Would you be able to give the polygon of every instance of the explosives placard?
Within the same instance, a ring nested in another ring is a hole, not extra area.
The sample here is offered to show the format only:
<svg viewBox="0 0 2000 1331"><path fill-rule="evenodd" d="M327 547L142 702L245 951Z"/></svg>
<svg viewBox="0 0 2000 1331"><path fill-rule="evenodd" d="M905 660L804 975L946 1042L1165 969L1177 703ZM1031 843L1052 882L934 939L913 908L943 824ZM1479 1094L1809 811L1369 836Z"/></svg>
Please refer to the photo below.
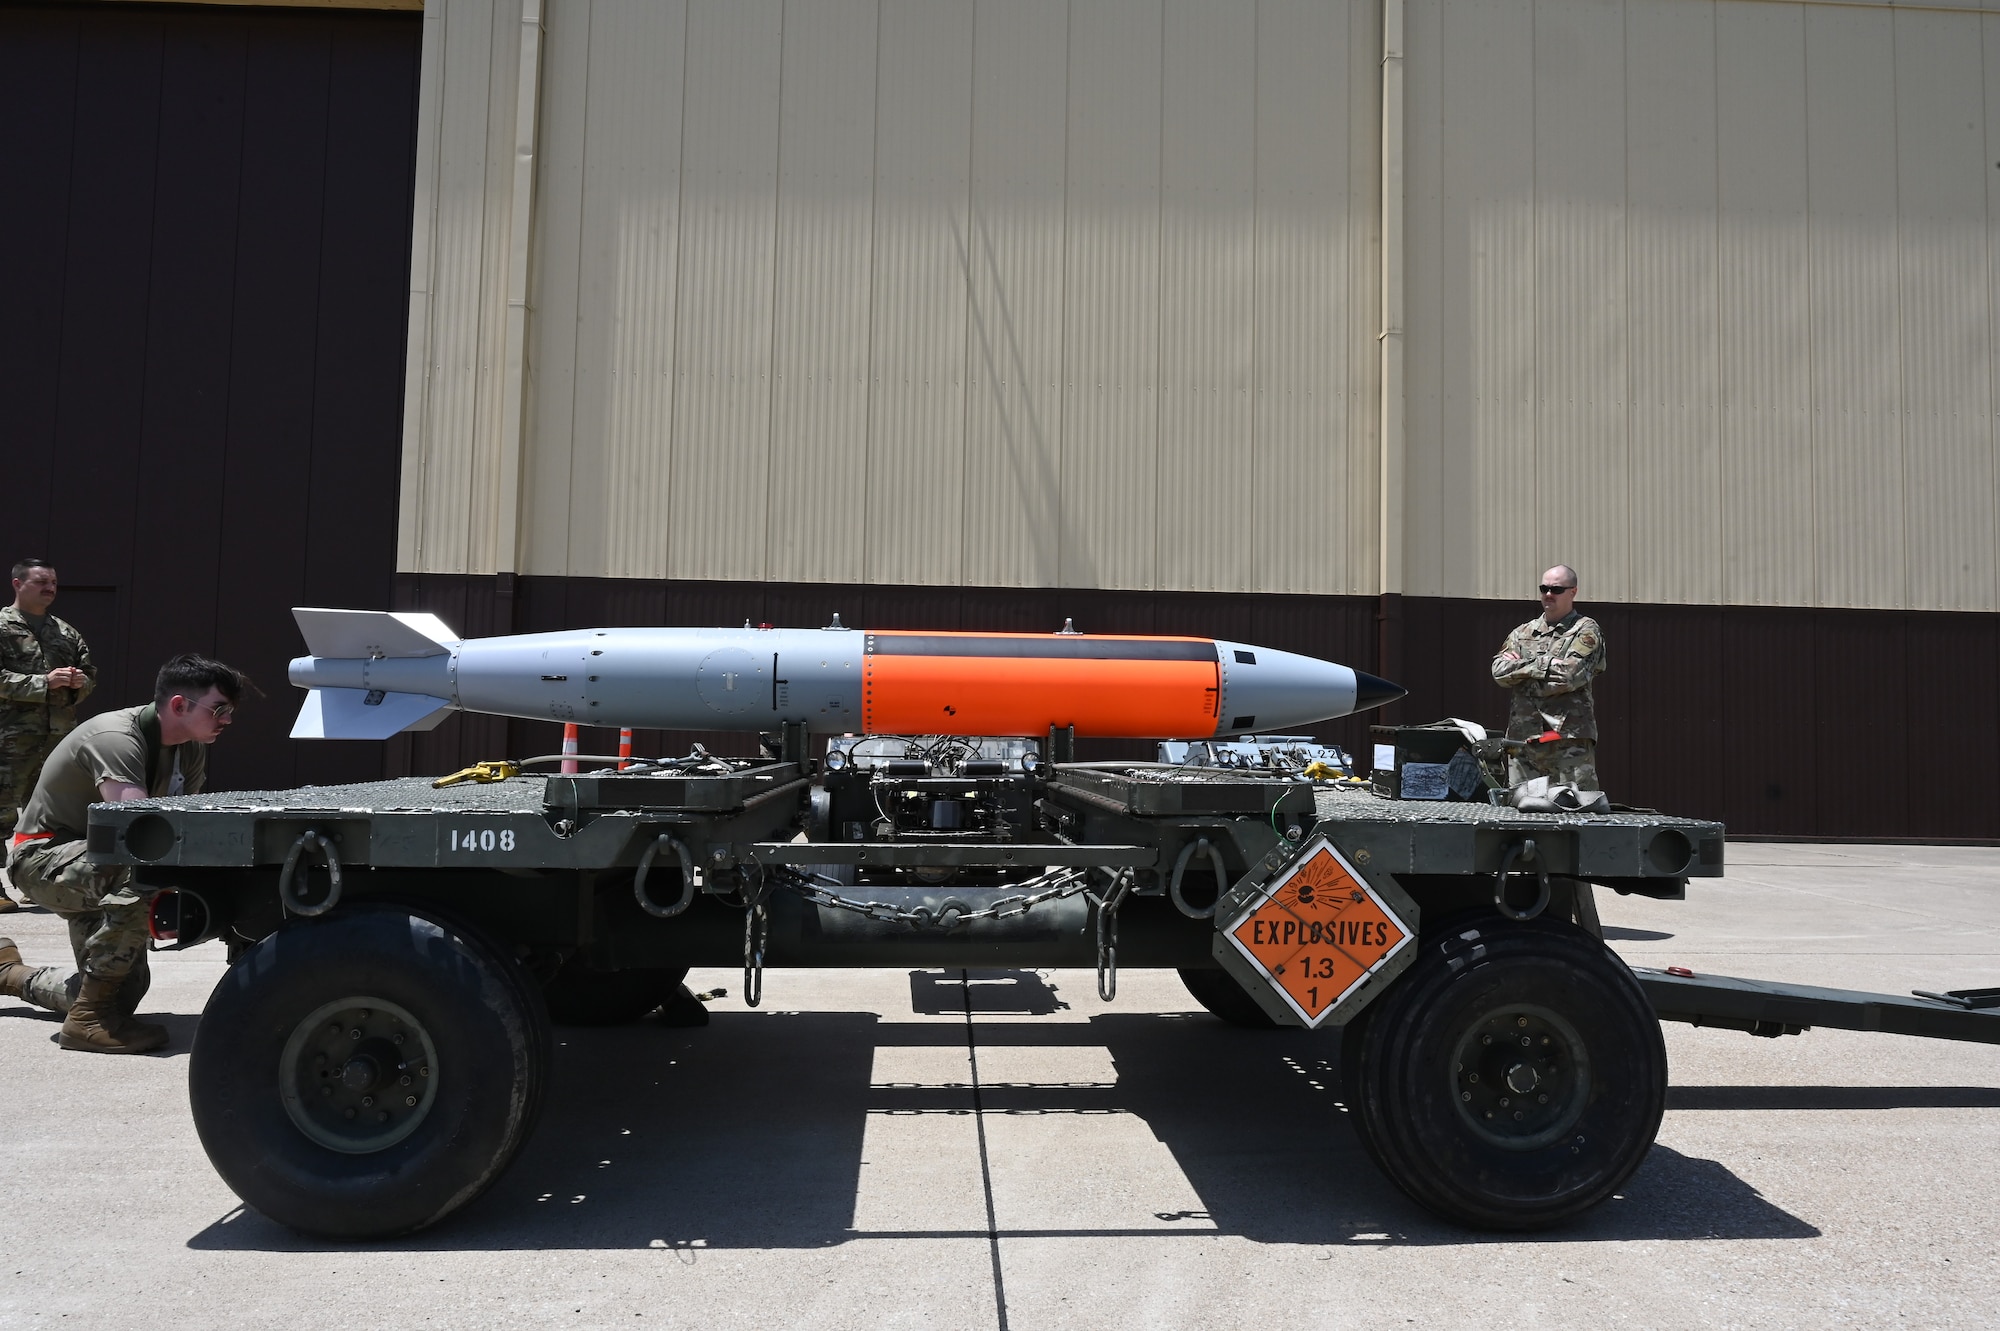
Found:
<svg viewBox="0 0 2000 1331"><path fill-rule="evenodd" d="M1264 974L1308 1027L1317 1026L1345 997L1413 940L1413 935L1388 904L1330 842L1322 837L1301 857L1262 888L1252 905L1224 928L1224 934L1249 962Z"/></svg>

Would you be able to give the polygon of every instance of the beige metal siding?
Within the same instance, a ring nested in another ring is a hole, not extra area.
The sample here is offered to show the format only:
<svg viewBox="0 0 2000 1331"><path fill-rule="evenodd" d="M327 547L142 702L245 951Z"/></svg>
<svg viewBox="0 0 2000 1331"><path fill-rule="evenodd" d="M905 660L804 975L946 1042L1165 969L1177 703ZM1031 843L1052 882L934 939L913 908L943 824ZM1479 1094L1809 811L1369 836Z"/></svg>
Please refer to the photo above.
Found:
<svg viewBox="0 0 2000 1331"><path fill-rule="evenodd" d="M867 525L864 572L869 582L956 583L962 582L966 484L967 279L974 32L973 0L883 0L875 152L877 215L870 299L870 422L865 457Z"/></svg>
<svg viewBox="0 0 2000 1331"><path fill-rule="evenodd" d="M498 17L488 5L461 5L426 20L424 108L437 128L420 138L416 259L413 263L413 312L421 304L426 333L420 342L412 328L412 351L422 348L422 375L412 374L405 419L421 433L422 447L405 449L404 562L445 573L496 567L498 479L497 434L502 378L514 75L518 52L518 11Z"/></svg>
<svg viewBox="0 0 2000 1331"><path fill-rule="evenodd" d="M1062 499L1062 321L1065 268L1065 191L1067 166L1068 44L1066 0L977 0L973 57L970 227L968 239L968 391L962 555L966 581L1001 586L1051 586L1059 577L1058 515Z"/></svg>
<svg viewBox="0 0 2000 1331"><path fill-rule="evenodd" d="M1754 5L1720 6L1716 12L1717 85L1719 378L1721 393L1722 598L1726 603L1814 605L1814 537L1811 508L1812 426L1809 357L1799 350L1810 345L1804 17L1797 8Z"/></svg>
<svg viewBox="0 0 2000 1331"><path fill-rule="evenodd" d="M1992 552L1996 521L1989 357L1987 179L2000 173L1987 157L1981 45L1964 39L1964 22L1911 22L1899 14L1896 23L1897 150L1900 192L1911 201L1900 217L1905 412L1903 433L1907 506L1908 598L1947 610L2000 606Z"/></svg>
<svg viewBox="0 0 2000 1331"><path fill-rule="evenodd" d="M1987 123L2000 88L1990 15L1920 7L1681 0L1413 0L1410 34L1410 592L1458 596L1518 595L1545 562L1575 561L1594 599L1997 610L1990 198L2000 138Z"/></svg>
<svg viewBox="0 0 2000 1331"><path fill-rule="evenodd" d="M746 0L550 0L533 202L521 571L589 576L1365 592L1374 582L1376 4L1268 0ZM437 362L426 408L409 426L403 565L415 571L501 568L495 490L500 329L510 217L511 82L469 83L471 69L509 78L519 8L508 0L441 0L435 202L429 208L422 359ZM1258 513L1286 539L1250 539Z"/></svg>
<svg viewBox="0 0 2000 1331"><path fill-rule="evenodd" d="M1161 104L1159 418L1156 539L1158 577L1164 585L1206 590L1245 590L1251 569L1242 555L1242 526L1215 517L1252 511L1257 495L1251 380L1254 341L1257 27L1200 0L1167 0L1163 35Z"/></svg>
<svg viewBox="0 0 2000 1331"><path fill-rule="evenodd" d="M866 511L867 473L857 462L867 452L869 391L869 308L878 37L876 0L785 7L783 87L761 93L781 101L776 246L775 378L770 439L768 563L747 563L756 573L720 573L707 576L767 576L789 580L856 581L863 577L865 528L854 519ZM767 445L756 431L746 428L676 441L686 457L736 453L746 467ZM753 529L764 505L746 494L741 511L718 493L695 523L702 537L728 542L727 532L739 524Z"/></svg>
<svg viewBox="0 0 2000 1331"><path fill-rule="evenodd" d="M1625 45L1628 105L1627 290L1629 377L1629 595L1633 600L1719 602L1722 582L1718 385L1716 68L1697 56L1716 49L1715 10L1700 4L1628 6Z"/></svg>

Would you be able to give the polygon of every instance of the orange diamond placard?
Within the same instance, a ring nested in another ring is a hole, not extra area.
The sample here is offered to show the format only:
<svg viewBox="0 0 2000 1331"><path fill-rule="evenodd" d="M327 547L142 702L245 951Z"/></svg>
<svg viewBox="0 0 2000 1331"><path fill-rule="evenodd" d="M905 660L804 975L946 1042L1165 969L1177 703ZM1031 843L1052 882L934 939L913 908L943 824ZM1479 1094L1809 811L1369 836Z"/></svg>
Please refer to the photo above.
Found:
<svg viewBox="0 0 2000 1331"><path fill-rule="evenodd" d="M1258 902L1225 929L1226 937L1255 966L1265 974L1308 1026L1315 1026L1348 994L1413 939L1410 931L1330 842L1321 837L1312 850L1266 886Z"/></svg>

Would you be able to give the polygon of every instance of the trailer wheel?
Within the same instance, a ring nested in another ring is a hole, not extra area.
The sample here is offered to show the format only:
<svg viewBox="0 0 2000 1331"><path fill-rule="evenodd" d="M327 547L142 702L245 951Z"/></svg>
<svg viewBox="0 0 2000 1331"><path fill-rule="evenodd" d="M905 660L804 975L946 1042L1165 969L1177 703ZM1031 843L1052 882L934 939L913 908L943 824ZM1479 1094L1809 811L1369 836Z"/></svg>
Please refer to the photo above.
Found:
<svg viewBox="0 0 2000 1331"><path fill-rule="evenodd" d="M1349 1107L1368 1151L1388 1176L1416 1201L1447 1219L1484 1229L1525 1230L1557 1224L1607 1199L1633 1173L1654 1143L1664 1110L1668 1066L1658 1021L1629 969L1613 954L1567 921L1508 924L1488 914L1430 936L1408 971L1343 1033L1343 1073Z"/></svg>
<svg viewBox="0 0 2000 1331"><path fill-rule="evenodd" d="M659 968L601 971L590 969L579 956L571 956L543 989L551 1019L560 1026L604 1026L625 1024L636 1020L672 999L683 984L688 968Z"/></svg>
<svg viewBox="0 0 2000 1331"><path fill-rule="evenodd" d="M399 907L365 906L281 929L246 951L212 995L195 1039L189 1067L190 1100L197 1133L220 1176L250 1207L300 1232L336 1239L382 1239L427 1227L479 1196L504 1170L530 1134L541 1100L548 1056L546 1016L517 964L462 926Z"/></svg>
<svg viewBox="0 0 2000 1331"><path fill-rule="evenodd" d="M1219 968L1183 968L1177 970L1188 991L1205 1010L1232 1025L1248 1029L1276 1029L1277 1023L1229 973Z"/></svg>

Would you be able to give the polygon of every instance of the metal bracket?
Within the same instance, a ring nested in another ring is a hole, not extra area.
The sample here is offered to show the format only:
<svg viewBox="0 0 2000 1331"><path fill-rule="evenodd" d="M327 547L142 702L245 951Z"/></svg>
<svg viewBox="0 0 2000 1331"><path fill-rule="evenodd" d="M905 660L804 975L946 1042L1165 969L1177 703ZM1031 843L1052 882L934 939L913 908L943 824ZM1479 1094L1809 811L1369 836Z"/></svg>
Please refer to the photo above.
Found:
<svg viewBox="0 0 2000 1331"><path fill-rule="evenodd" d="M1552 892L1548 870L1538 855L1535 841L1531 838L1525 838L1508 846L1495 876L1494 903L1497 910L1508 919L1523 922L1537 918L1550 904ZM1507 900L1508 877L1517 858L1523 866L1533 865L1538 876L1538 892L1534 903L1524 910L1516 910Z"/></svg>
<svg viewBox="0 0 2000 1331"><path fill-rule="evenodd" d="M282 907L289 913L307 917L315 917L326 913L338 905L343 893L342 867L333 846L333 840L313 830L307 830L296 839L288 852L279 876L278 891ZM306 904L294 890L299 863L302 855L315 852L321 857L329 872L330 886L324 901Z"/></svg>
<svg viewBox="0 0 2000 1331"><path fill-rule="evenodd" d="M696 897L695 871L691 852L685 844L669 833L661 833L646 850L639 861L634 878L634 894L638 905L648 913L659 918L673 918L686 911ZM652 900L647 893L647 879L655 858L663 850L671 850L676 854L683 875L681 896L670 905L662 906Z"/></svg>
<svg viewBox="0 0 2000 1331"><path fill-rule="evenodd" d="M1208 919L1214 916L1222 895L1228 891L1229 883L1226 867L1218 848L1206 837L1200 837L1184 846L1175 863L1169 882L1169 895L1173 903L1182 914L1193 919ZM1187 902L1182 891L1183 876L1189 863L1196 854L1206 854L1213 869L1217 884L1217 901L1202 911L1192 908Z"/></svg>

